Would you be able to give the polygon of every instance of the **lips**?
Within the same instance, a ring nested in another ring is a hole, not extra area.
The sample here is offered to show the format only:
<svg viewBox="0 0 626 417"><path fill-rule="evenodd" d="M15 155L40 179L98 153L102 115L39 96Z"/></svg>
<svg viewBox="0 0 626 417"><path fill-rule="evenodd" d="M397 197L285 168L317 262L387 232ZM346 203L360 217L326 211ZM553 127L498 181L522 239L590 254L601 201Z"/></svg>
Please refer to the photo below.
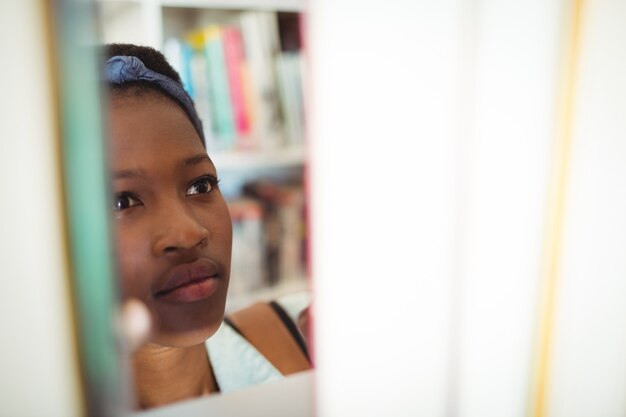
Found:
<svg viewBox="0 0 626 417"><path fill-rule="evenodd" d="M217 289L219 281L219 268L217 264L209 259L203 258L190 263L181 264L174 267L167 273L164 281L158 285L153 293L155 298L162 301L183 302L192 302L201 300L210 297Z"/></svg>

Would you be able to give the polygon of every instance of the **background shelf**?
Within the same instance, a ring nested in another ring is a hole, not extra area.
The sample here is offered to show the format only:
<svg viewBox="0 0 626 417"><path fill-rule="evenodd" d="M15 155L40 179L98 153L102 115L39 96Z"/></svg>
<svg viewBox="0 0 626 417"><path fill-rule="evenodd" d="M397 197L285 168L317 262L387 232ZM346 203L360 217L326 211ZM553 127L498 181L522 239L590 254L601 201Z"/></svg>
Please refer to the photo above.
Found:
<svg viewBox="0 0 626 417"><path fill-rule="evenodd" d="M273 150L247 151L239 151L219 152L209 153L218 170L222 171L229 170L259 169L272 168L284 168L304 165L305 161L305 147L292 147L288 148L280 148Z"/></svg>
<svg viewBox="0 0 626 417"><path fill-rule="evenodd" d="M162 0L152 2L165 7L182 7L212 9L248 10L267 10L291 12L298 12L303 11L305 2L301 0Z"/></svg>

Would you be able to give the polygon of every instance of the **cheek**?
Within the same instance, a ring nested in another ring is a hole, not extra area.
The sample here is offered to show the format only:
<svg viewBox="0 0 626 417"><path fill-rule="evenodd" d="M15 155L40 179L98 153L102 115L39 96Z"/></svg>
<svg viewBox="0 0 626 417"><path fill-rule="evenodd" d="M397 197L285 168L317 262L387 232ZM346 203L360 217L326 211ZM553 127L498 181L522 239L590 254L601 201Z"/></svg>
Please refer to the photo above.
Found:
<svg viewBox="0 0 626 417"><path fill-rule="evenodd" d="M202 225L209 231L209 242L207 250L209 255L215 257L229 272L230 268L232 241L232 224L228 208L225 201L218 205L214 205L209 211L204 208L200 208L196 213L197 218Z"/></svg>
<svg viewBox="0 0 626 417"><path fill-rule="evenodd" d="M219 243L221 252L228 256L229 261L230 260L232 244L232 224L229 211L225 202L219 216L214 220L215 222L214 231L215 229L215 241Z"/></svg>
<svg viewBox="0 0 626 417"><path fill-rule="evenodd" d="M132 297L144 300L149 292L150 282L141 278L147 276L146 265L142 261L146 257L141 255L147 249L141 245L145 245L146 239L137 238L140 234L122 227L118 227L116 233L116 246L118 262L118 266L121 292L124 299Z"/></svg>

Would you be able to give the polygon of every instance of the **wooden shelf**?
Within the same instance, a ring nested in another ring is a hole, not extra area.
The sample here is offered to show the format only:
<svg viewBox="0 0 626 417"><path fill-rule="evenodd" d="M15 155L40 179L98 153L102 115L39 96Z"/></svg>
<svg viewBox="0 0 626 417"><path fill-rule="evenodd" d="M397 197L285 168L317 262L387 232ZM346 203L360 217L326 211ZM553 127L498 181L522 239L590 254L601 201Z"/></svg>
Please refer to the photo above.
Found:
<svg viewBox="0 0 626 417"><path fill-rule="evenodd" d="M207 9L244 10L268 10L290 12L301 12L305 10L305 0L123 0L98 0L99 3L121 3L130 4L128 3L142 4L147 6L166 7L196 8Z"/></svg>
<svg viewBox="0 0 626 417"><path fill-rule="evenodd" d="M298 277L273 286L259 289L249 293L235 294L229 296L227 300L226 311L227 313L241 309L259 301L270 301L275 300L283 296L299 293L310 293L309 282L305 277Z"/></svg>
<svg viewBox="0 0 626 417"><path fill-rule="evenodd" d="M306 157L304 147L292 147L288 148L281 148L274 150L252 151L218 152L208 153L218 169L222 171L227 170L255 169L274 168L281 168L304 165Z"/></svg>
<svg viewBox="0 0 626 417"><path fill-rule="evenodd" d="M269 10L291 12L300 12L304 10L305 1L301 0L158 0L157 2L164 7L186 7L193 8L216 9L241 10L253 9L254 10Z"/></svg>
<svg viewBox="0 0 626 417"><path fill-rule="evenodd" d="M262 10L282 12L305 12L305 0L96 0L103 28L102 36L105 43L117 42L132 43L150 46L161 51L165 38L169 33L168 28L164 28L164 23L176 8L188 8L200 11L229 11Z"/></svg>

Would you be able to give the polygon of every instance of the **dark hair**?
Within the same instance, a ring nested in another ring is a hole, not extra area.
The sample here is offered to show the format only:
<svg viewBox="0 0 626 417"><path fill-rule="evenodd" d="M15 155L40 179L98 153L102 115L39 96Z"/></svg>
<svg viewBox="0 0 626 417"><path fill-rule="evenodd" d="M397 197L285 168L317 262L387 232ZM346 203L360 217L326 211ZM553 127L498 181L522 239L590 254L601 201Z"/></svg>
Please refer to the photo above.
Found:
<svg viewBox="0 0 626 417"><path fill-rule="evenodd" d="M130 44L116 43L104 45L104 62L115 56L132 56L137 58L150 70L166 76L184 88L180 77L176 70L169 64L163 54L154 48ZM113 97L126 96L144 96L148 95L157 98L165 98L174 103L182 109L196 129L202 143L205 146L203 135L191 116L180 102L172 97L155 84L147 81L133 81L120 84L108 83L108 88Z"/></svg>

